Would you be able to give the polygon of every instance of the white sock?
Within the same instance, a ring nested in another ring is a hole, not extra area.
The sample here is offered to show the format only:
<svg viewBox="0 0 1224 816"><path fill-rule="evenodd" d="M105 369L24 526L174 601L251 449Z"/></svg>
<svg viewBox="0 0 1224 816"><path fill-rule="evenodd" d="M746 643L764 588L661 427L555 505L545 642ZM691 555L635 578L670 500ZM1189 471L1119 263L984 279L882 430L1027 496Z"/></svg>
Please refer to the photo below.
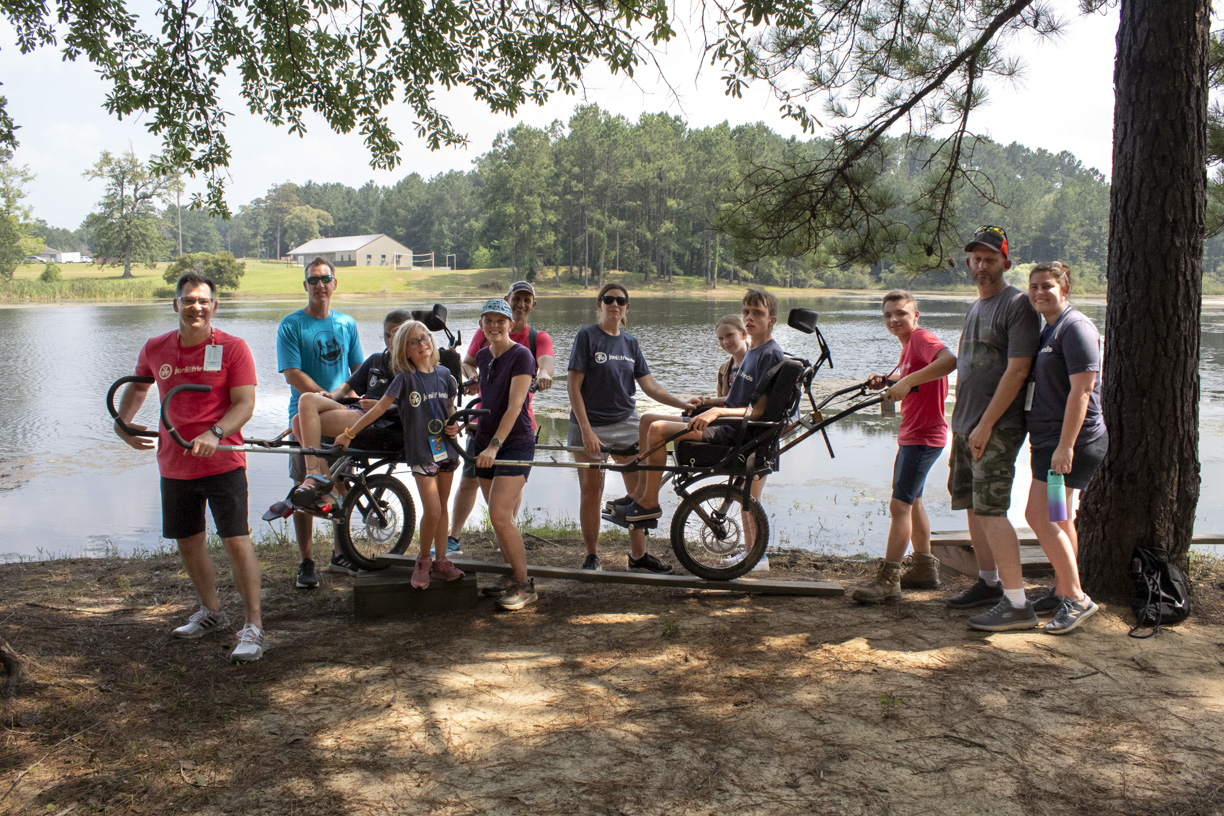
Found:
<svg viewBox="0 0 1224 816"><path fill-rule="evenodd" d="M1000 581L997 570L987 571L983 570L979 570L979 575L980 579L990 586L995 587L999 586L1001 582Z"/></svg>
<svg viewBox="0 0 1224 816"><path fill-rule="evenodd" d="M1026 606L1027 602L1026 596L1023 588L1013 589L1008 589L1004 588L1004 596L1014 608L1022 608Z"/></svg>

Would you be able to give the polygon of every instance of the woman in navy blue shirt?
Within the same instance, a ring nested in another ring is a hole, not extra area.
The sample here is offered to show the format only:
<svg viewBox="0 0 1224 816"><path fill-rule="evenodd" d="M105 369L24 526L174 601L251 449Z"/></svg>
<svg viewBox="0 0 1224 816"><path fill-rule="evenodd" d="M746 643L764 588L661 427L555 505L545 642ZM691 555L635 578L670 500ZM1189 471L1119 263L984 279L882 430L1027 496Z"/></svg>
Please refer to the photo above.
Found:
<svg viewBox="0 0 1224 816"><path fill-rule="evenodd" d="M1025 516L1055 571L1055 587L1033 603L1037 613L1055 613L1054 619L1043 628L1054 635L1071 632L1097 611L1097 605L1083 592L1078 575L1074 493L1086 487L1103 460L1109 442L1100 406L1100 336L1091 320L1068 304L1071 281L1070 269L1059 262L1037 264L1029 274L1029 300L1045 321L1032 373L1026 420L1031 449L1032 481ZM1066 493L1067 521L1049 521L1048 473L1063 475Z"/></svg>
<svg viewBox="0 0 1224 816"><path fill-rule="evenodd" d="M568 447L583 449L574 458L584 462L603 462L609 454L601 449L630 450L638 442L640 417L636 410L636 385L656 401L685 411L690 405L672 395L654 380L635 337L623 330L629 307L628 291L622 284L610 282L600 288L597 298L598 322L579 331L575 337L569 361L567 386L571 407ZM582 569L600 570L597 548L605 473L601 470L578 469L581 495L580 525L587 554ZM630 532L631 549L628 568L636 572L669 573L674 569L646 552L645 533L639 528ZM632 495L643 472L623 473L626 489ZM615 462L628 462L633 456L612 454Z"/></svg>

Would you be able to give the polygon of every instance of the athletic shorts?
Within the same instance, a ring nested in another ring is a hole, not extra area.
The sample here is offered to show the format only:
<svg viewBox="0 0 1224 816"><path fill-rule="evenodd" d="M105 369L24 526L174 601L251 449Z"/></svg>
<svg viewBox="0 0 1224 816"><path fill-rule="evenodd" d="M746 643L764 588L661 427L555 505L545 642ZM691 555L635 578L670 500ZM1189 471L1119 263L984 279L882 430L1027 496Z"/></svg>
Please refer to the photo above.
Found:
<svg viewBox="0 0 1224 816"><path fill-rule="evenodd" d="M633 412L625 419L619 422L602 425L592 425L592 429L599 438L603 446L616 450L629 450L639 443L639 426L641 417L637 412ZM567 447L582 447L583 443L581 429L577 422L571 417L568 430Z"/></svg>
<svg viewBox="0 0 1224 816"><path fill-rule="evenodd" d="M930 469L943 451L943 446L913 445L900 445L894 462L892 499L912 505L923 496L925 481Z"/></svg>
<svg viewBox="0 0 1224 816"><path fill-rule="evenodd" d="M459 459L448 459L440 462L417 465L412 465L410 469L413 474L428 477L435 477L440 473L451 473L458 469Z"/></svg>
<svg viewBox="0 0 1224 816"><path fill-rule="evenodd" d="M1102 462L1108 449L1108 435L1104 434L1096 440L1074 447L1071 472L1063 475L1065 486L1077 490L1085 489ZM1032 476L1035 481L1046 482L1055 448L1033 448L1031 450Z"/></svg>
<svg viewBox="0 0 1224 816"><path fill-rule="evenodd" d="M224 473L193 479L161 478L161 490L163 525L162 536L167 539L185 539L206 531L205 504L211 509L217 534L223 539L249 535L248 502L248 486L245 469L240 467Z"/></svg>
<svg viewBox="0 0 1224 816"><path fill-rule="evenodd" d="M948 484L952 510L973 510L976 515L991 517L1005 517L1010 507L1012 485L1015 473L1015 459L1026 435L1024 429L996 429L991 435L981 459L973 459L965 434L953 433Z"/></svg>
<svg viewBox="0 0 1224 816"><path fill-rule="evenodd" d="M531 466L509 465L495 465L490 468L475 468L475 474L478 479L491 479L501 476L520 476L529 477ZM534 457L535 444L532 442L524 445L504 446L497 451L496 459L503 460L532 461Z"/></svg>

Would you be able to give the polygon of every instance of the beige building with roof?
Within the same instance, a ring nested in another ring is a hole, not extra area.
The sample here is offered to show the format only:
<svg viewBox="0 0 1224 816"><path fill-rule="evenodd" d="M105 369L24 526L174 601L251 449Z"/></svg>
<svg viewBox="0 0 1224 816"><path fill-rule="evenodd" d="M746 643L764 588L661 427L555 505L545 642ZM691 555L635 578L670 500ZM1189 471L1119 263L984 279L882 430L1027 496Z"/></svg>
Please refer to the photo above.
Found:
<svg viewBox="0 0 1224 816"><path fill-rule="evenodd" d="M329 261L336 267L373 266L412 267L412 253L410 249L384 234L314 239L290 250L288 255L304 266L319 257Z"/></svg>

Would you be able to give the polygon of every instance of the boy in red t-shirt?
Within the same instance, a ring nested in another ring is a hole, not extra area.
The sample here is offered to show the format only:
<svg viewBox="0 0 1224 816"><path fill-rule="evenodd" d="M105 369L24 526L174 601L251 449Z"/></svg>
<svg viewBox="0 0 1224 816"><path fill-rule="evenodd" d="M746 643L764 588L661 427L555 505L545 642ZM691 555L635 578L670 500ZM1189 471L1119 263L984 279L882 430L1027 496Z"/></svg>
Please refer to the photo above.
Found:
<svg viewBox="0 0 1224 816"><path fill-rule="evenodd" d="M915 300L908 292L892 291L883 298L882 305L886 328L902 343L901 357L893 372L901 376L890 386L888 376L876 374L871 375L871 388L887 388L883 395L885 402L901 402L902 421L898 434L899 447L894 466L892 496L889 509L891 519L884 562L872 583L854 590L852 597L860 603L880 603L900 599L902 588L939 588L939 563L930 553L930 525L921 500L927 472L946 446L948 436L944 405L949 392L947 375L956 369L956 358L931 331L918 327L919 314ZM915 554L911 568L902 576L900 563L912 538Z"/></svg>
<svg viewBox="0 0 1224 816"><path fill-rule="evenodd" d="M221 608L206 542L205 506L210 506L219 537L231 562L235 585L244 603L246 620L230 658L238 663L261 658L264 648L260 598L260 570L250 538L245 453L218 449L219 445L242 446L241 429L254 413L257 371L245 341L214 328L210 322L217 309L216 286L211 279L190 272L179 279L173 306L178 316L178 330L148 340L140 353L135 374L155 378L161 398L181 383L211 385L208 393L187 393L176 397L167 410L171 421L192 448L186 450L173 441L164 427L159 430L157 457L161 479L163 537L176 540L183 562L201 601L201 608L171 634L179 638L197 638L229 627L229 619ZM150 385L136 382L127 388L118 407L119 419L131 429L146 430L130 422L145 400ZM148 439L127 434L116 421L115 433L137 451L153 447Z"/></svg>

